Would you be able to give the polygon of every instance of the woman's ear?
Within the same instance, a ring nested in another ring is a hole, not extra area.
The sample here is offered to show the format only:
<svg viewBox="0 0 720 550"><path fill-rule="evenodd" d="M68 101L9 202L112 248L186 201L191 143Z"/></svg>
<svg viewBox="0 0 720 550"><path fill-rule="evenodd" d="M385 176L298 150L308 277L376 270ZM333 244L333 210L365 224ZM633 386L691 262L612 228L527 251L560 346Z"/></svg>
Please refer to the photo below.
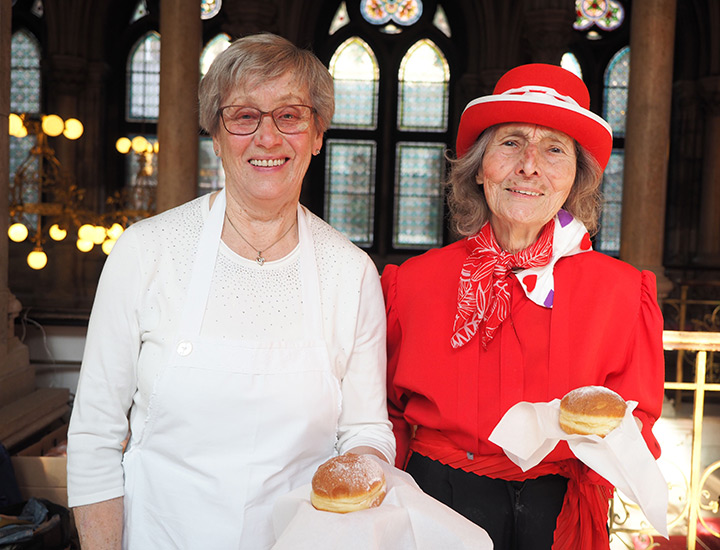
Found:
<svg viewBox="0 0 720 550"><path fill-rule="evenodd" d="M478 171L475 177L475 182L476 180L477 185L483 185L484 181L483 179L482 170L478 170Z"/></svg>

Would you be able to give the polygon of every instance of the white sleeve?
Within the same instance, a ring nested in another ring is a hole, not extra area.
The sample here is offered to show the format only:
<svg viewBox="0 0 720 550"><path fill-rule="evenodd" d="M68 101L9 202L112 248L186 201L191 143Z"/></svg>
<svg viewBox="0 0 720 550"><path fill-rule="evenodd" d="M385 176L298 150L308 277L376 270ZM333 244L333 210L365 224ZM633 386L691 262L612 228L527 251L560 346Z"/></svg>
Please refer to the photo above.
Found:
<svg viewBox="0 0 720 550"><path fill-rule="evenodd" d="M123 496L122 444L128 433L128 414L137 386L137 363L140 346L140 338L137 314L141 276L140 263L141 249L132 230L128 230L117 242L106 260L100 277L90 318L76 397L74 401L68 433L68 498L70 508Z"/></svg>
<svg viewBox="0 0 720 550"><path fill-rule="evenodd" d="M368 256L360 286L354 345L348 359L345 374L341 381L342 399L342 410L339 423L338 444L338 451L342 453L359 446L370 446L383 453L391 464L395 461L395 442L391 424L388 419L386 395L386 322L384 302L378 272Z"/></svg>

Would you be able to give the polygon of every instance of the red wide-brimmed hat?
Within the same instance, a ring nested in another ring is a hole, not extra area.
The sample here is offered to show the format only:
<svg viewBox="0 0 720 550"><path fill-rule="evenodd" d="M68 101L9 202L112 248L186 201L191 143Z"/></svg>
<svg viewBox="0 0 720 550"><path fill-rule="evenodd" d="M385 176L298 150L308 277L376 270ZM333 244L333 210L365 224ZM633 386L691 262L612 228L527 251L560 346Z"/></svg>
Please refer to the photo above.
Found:
<svg viewBox="0 0 720 550"><path fill-rule="evenodd" d="M496 124L516 122L542 125L565 133L573 138L592 154L602 168L606 167L612 148L612 129L604 119L589 110L589 93L583 81L573 73L559 66L546 64L528 64L511 69L500 78L492 95L480 97L468 103L461 117L456 144L457 158L462 157L473 144L484 130Z"/></svg>

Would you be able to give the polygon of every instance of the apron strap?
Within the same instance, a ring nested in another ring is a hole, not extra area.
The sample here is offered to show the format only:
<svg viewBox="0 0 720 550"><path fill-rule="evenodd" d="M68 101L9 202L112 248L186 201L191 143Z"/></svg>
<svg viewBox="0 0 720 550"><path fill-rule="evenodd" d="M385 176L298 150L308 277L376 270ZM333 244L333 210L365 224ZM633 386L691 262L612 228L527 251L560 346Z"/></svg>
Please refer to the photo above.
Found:
<svg viewBox="0 0 720 550"><path fill-rule="evenodd" d="M209 214L203 226L187 291L187 297L179 325L179 334L184 337L199 335L205 313L209 291L219 248L226 206L226 192L224 187L216 197Z"/></svg>

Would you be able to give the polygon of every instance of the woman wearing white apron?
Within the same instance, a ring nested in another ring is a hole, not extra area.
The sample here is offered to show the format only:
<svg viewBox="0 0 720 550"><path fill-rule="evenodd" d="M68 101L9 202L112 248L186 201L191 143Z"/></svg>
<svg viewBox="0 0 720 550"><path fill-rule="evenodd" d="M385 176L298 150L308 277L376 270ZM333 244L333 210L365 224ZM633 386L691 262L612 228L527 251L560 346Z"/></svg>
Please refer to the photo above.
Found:
<svg viewBox="0 0 720 550"><path fill-rule="evenodd" d="M226 189L212 197L205 196L133 226L118 242L103 271L89 327L85 355L69 433L68 479L70 505L74 507L83 548L170 549L263 549L272 547L271 509L276 498L309 481L317 466L335 453L369 452L392 462L395 445L385 407L384 310L377 272L366 255L298 204L301 182L332 115L332 80L318 60L277 36L259 35L239 40L217 58L200 87L201 123L210 132L226 173ZM131 436L123 455L123 440L129 429Z"/></svg>

